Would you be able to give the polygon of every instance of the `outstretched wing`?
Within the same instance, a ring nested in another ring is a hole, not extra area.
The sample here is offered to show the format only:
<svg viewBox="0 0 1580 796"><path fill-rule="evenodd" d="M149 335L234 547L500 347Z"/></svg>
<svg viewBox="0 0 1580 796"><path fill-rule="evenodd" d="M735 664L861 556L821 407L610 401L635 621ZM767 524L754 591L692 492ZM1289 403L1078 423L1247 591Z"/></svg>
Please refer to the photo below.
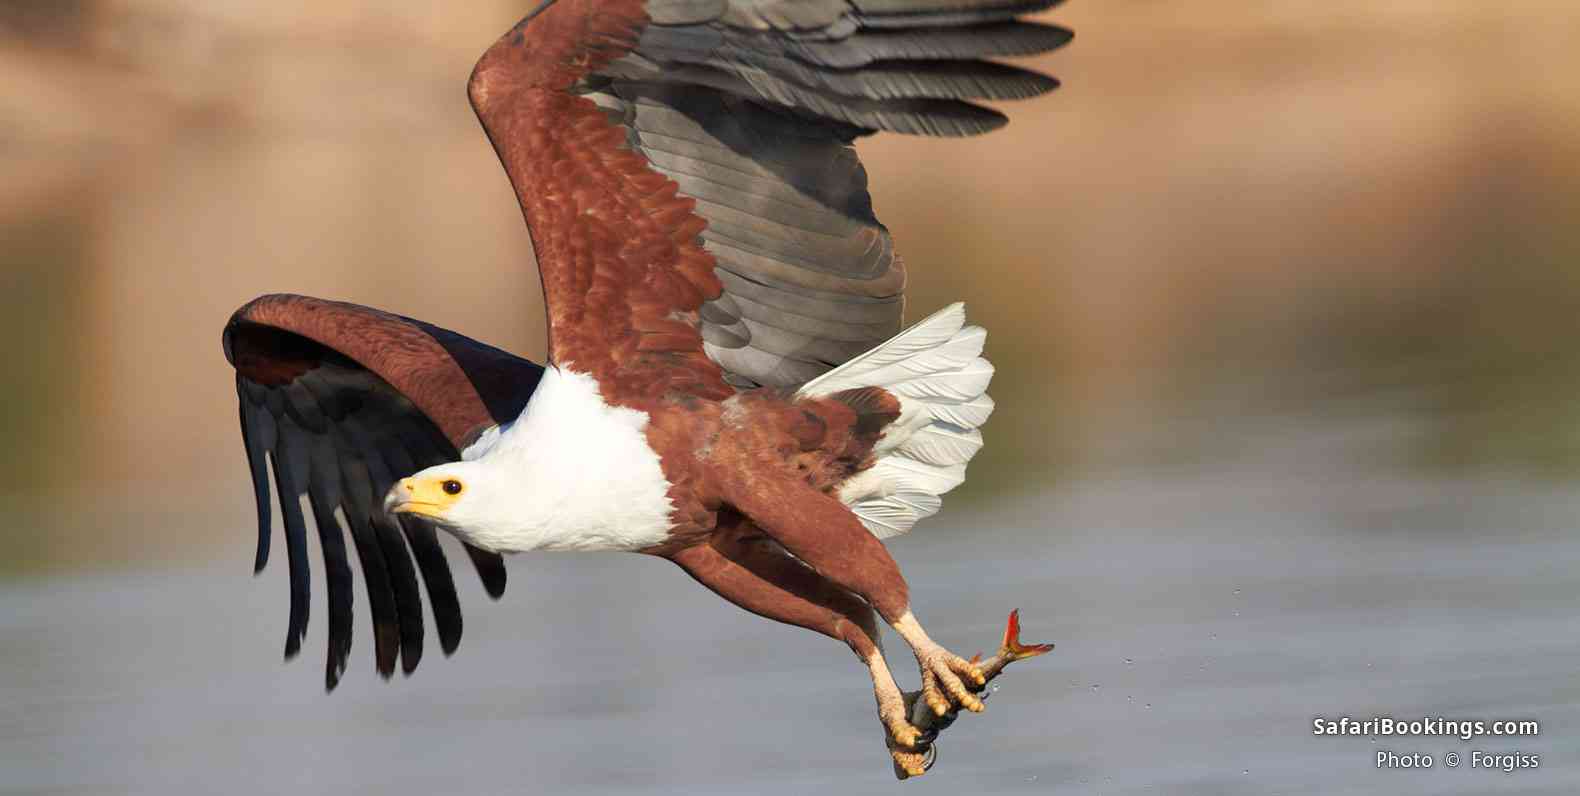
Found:
<svg viewBox="0 0 1580 796"><path fill-rule="evenodd" d="M617 398L655 397L673 389L720 395L719 378L738 386L789 386L808 381L899 331L906 275L888 234L872 213L865 173L850 143L876 129L927 135L972 135L1003 125L1003 115L969 101L1032 97L1058 86L1050 77L984 59L1052 51L1072 38L1066 29L1021 21L1017 16L1053 6L1053 0L559 0L502 38L480 61L471 85L472 101L517 189L534 239L551 319L551 356L594 373L603 385L621 384Z"/></svg>
<svg viewBox="0 0 1580 796"><path fill-rule="evenodd" d="M263 569L270 551L270 470L277 490L288 555L291 600L285 654L288 659L297 653L307 627L310 584L305 518L299 503L305 493L320 541L327 585L328 625L327 689L337 685L351 647L352 579L341 523L348 525L366 584L374 631L375 662L380 675L391 676L398 657L408 674L419 664L424 628L416 572L426 584L444 653L454 651L462 633L462 619L453 581L433 528L417 518L385 516L381 500L394 481L431 465L453 460L491 428L517 418L542 372L535 364L432 325L361 306L299 296L270 295L252 301L233 314L222 335L226 356L236 369L242 433L257 502L259 532L255 570ZM505 587L505 571L499 555L466 546L489 594L497 598Z"/></svg>

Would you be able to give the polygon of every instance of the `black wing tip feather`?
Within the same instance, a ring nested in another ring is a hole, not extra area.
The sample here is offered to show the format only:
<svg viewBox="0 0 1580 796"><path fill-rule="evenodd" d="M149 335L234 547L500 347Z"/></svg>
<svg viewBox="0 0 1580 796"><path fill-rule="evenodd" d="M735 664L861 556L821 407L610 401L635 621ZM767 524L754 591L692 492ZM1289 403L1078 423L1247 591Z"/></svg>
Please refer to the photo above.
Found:
<svg viewBox="0 0 1580 796"><path fill-rule="evenodd" d="M422 605L417 578L410 555L402 536L391 521L377 509L374 516L375 532L383 551L392 590L397 626L399 630L399 658L403 674L408 676L414 671L421 659L425 631L423 626Z"/></svg>
<svg viewBox="0 0 1580 796"><path fill-rule="evenodd" d="M453 626L453 630L447 633L441 626L440 639L441 651L444 657L451 657L458 648L464 629L464 624L458 616Z"/></svg>
<svg viewBox="0 0 1580 796"><path fill-rule="evenodd" d="M253 321L259 306L284 300L307 300L366 312L380 322L401 321L415 325L434 338L483 396L488 413L501 420L517 416L543 371L536 364L430 324L351 305L283 294L262 295L238 309L227 321L221 339L226 358L236 369L240 424L257 502L258 540L252 568L256 576L266 568L270 554L272 513L278 511L288 554L290 605L283 659L297 658L306 640L311 582L307 522L317 527L328 593L328 633L324 675L325 692L333 692L345 675L352 646L351 602L355 587L344 536L349 530L368 591L375 670L387 681L399 665L404 675L412 675L422 660L425 634L421 592L426 585L440 648L446 657L457 651L464 629L449 563L431 527L415 528L382 513L380 487L423 467L460 458L453 444L393 386L328 344L302 335L282 323ZM505 589L506 571L499 555L468 548L489 598L498 599ZM313 505L308 518L299 500L305 493ZM326 471L322 445L332 446Z"/></svg>
<svg viewBox="0 0 1580 796"><path fill-rule="evenodd" d="M507 572L503 559L499 554L480 549L467 544L465 548L480 577L486 593L492 599L497 600L501 598L505 591L507 583Z"/></svg>
<svg viewBox="0 0 1580 796"><path fill-rule="evenodd" d="M333 497L327 493L322 482L316 482L309 491L309 502L319 537L326 582L328 618L326 653L326 691L332 691L344 673L352 644L353 620L352 612L353 592L353 580L344 545L344 533L334 512Z"/></svg>
<svg viewBox="0 0 1580 796"><path fill-rule="evenodd" d="M422 637L419 635L415 644L409 644L403 639L401 654L401 667L403 676L407 677L411 676L419 664L423 653ZM403 630L407 625L403 623Z"/></svg>
<svg viewBox="0 0 1580 796"><path fill-rule="evenodd" d="M407 539L408 546L417 560L418 568L427 589L442 652L447 658L458 647L463 627L462 616L453 580L433 528L422 521L411 517L395 517L396 522Z"/></svg>
<svg viewBox="0 0 1580 796"><path fill-rule="evenodd" d="M269 491L267 454L260 445L248 421L249 402L243 377L238 373L236 378L240 424L245 452L248 461L249 477L253 485L258 534L252 575L256 576L264 570L270 554L271 532L271 496Z"/></svg>
<svg viewBox="0 0 1580 796"><path fill-rule="evenodd" d="M393 677L399 653L399 625L384 622L375 624L374 630L375 640L375 670L382 679L388 681Z"/></svg>
<svg viewBox="0 0 1580 796"><path fill-rule="evenodd" d="M329 623L324 675L325 692L333 692L345 675L352 645L350 610L354 584L343 539L349 523L370 592L375 670L385 680L391 679L397 666L410 677L421 663L425 635L419 574L430 595L440 648L447 657L457 650L464 631L459 602L446 558L431 526L416 536L398 519L384 516L374 494L321 483L310 437L334 431L329 425L344 421L344 412L330 412L322 402L332 397L318 394L285 395L293 386L256 384L237 372L239 421L257 502L258 541L253 563L254 576L262 573L269 561L274 509L278 510L288 553L291 604L282 656L287 663L300 655L307 636L311 573L307 538L309 521L318 528L329 597ZM357 474L374 480L407 474L423 466L459 458L435 428L412 427L424 444L407 451L411 435L406 436L397 461L381 455L372 472L335 473L340 480ZM504 591L507 576L498 554L469 550L489 598L498 599ZM331 349L312 342L331 366L356 367ZM227 356L233 356L234 331L247 321L232 319L224 335ZM287 330L263 326L280 337L306 340ZM313 505L310 517L299 501L304 493ZM510 371L512 375L536 376L524 366ZM318 401L316 408L294 405L302 400ZM345 525L335 514L336 507L346 509Z"/></svg>
<svg viewBox="0 0 1580 796"><path fill-rule="evenodd" d="M284 659L288 661L298 654L307 629L309 616L310 577L307 563L305 522L295 496L301 494L296 488L294 474L289 463L290 454L282 455L277 452L269 458L273 468L287 544L290 591L290 607L284 653Z"/></svg>

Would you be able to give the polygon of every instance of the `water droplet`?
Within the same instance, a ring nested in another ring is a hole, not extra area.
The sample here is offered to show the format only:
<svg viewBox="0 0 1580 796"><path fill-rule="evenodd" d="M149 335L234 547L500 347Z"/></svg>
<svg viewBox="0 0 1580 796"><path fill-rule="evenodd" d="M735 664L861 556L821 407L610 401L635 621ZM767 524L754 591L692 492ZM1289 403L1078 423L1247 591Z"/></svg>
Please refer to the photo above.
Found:
<svg viewBox="0 0 1580 796"><path fill-rule="evenodd" d="M1233 594L1237 595L1241 595L1242 591L1240 588L1236 588L1233 590Z"/></svg>
<svg viewBox="0 0 1580 796"><path fill-rule="evenodd" d="M1217 640L1219 636L1215 633L1214 633L1210 635L1210 639L1213 640Z"/></svg>
<svg viewBox="0 0 1580 796"><path fill-rule="evenodd" d="M1134 696L1132 695L1127 695L1127 701L1132 702L1134 701Z"/></svg>
<svg viewBox="0 0 1580 796"><path fill-rule="evenodd" d="M1242 613L1238 610L1237 610L1233 612L1234 617L1239 617Z"/></svg>
<svg viewBox="0 0 1580 796"><path fill-rule="evenodd" d="M1149 710L1153 707L1151 703L1145 703L1144 708Z"/></svg>
<svg viewBox="0 0 1580 796"><path fill-rule="evenodd" d="M1128 657L1124 659L1124 663L1128 665L1133 664L1134 660Z"/></svg>
<svg viewBox="0 0 1580 796"><path fill-rule="evenodd" d="M1242 772L1243 775L1248 775L1249 773L1249 769L1243 769Z"/></svg>
<svg viewBox="0 0 1580 796"><path fill-rule="evenodd" d="M1095 683L1090 686L1091 690L1095 691L1099 690L1100 686L1100 685Z"/></svg>

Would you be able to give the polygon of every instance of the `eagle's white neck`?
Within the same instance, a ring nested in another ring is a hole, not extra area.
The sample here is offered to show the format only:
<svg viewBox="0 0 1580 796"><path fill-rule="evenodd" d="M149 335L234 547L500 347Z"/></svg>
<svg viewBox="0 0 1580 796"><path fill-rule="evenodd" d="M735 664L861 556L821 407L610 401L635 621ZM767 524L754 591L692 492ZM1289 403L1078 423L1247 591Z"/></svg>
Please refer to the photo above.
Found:
<svg viewBox="0 0 1580 796"><path fill-rule="evenodd" d="M601 396L598 383L588 375L549 366L519 419L501 432L497 441L475 460L488 471L486 512L481 520L475 515L457 533L478 546L502 552L537 550L636 550L656 544L667 538L671 505L658 457L646 440L645 429L650 417L645 412L608 405Z"/></svg>

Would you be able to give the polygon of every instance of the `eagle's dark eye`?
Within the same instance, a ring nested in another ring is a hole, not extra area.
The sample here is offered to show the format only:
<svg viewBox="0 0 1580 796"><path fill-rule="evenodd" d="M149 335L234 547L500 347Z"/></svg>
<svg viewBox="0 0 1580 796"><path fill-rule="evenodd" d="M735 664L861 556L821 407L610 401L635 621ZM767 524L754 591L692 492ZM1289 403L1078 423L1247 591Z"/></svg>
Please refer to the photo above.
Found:
<svg viewBox="0 0 1580 796"><path fill-rule="evenodd" d="M446 479L441 485L444 492L450 495L457 495L461 493L463 489L463 485L458 480L452 479Z"/></svg>

